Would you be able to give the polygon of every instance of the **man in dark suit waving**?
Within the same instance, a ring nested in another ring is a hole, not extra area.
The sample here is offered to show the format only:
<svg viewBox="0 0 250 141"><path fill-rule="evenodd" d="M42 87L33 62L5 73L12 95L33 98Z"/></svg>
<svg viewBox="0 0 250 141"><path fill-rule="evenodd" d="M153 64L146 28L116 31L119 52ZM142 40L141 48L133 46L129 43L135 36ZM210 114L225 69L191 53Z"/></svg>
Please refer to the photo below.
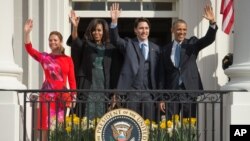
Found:
<svg viewBox="0 0 250 141"><path fill-rule="evenodd" d="M160 53L159 47L154 43L149 41L148 38L150 31L150 23L148 19L144 18L139 18L135 20L134 27L134 32L137 36L134 38L124 38L124 39L119 36L118 29L118 19L120 15L119 3L113 3L110 9L112 22L110 31L111 35L111 41L115 46L119 48L124 58L124 63L120 75L118 83L118 89L136 90L141 90L156 89L158 81L158 72ZM143 94L135 93L131 93L127 95L128 100L133 102L127 104L128 108L132 109L140 114L145 118L154 119L155 114L154 113L154 107L152 103L153 98L153 94L147 93L141 93ZM141 104L137 101L149 101L149 102Z"/></svg>
<svg viewBox="0 0 250 141"><path fill-rule="evenodd" d="M174 22L171 30L174 36L174 41L168 44L163 48L162 53L162 59L161 72L162 78L160 86L164 89L185 90L203 90L203 88L201 80L196 61L199 52L204 48L208 46L214 42L216 36L217 26L215 21L215 17L211 5L206 5L204 9L204 13L203 17L209 20L210 25L207 32L205 36L199 39L194 36L188 39L186 38L187 28L187 23L183 20L179 19ZM180 111L180 107L183 107L183 116L190 117L190 116L195 117L196 111L196 104L185 104L181 106L176 104L174 108L173 105L168 105L167 109L172 114L178 114ZM160 103L160 109L165 113L165 103ZM190 98L195 100L196 98ZM187 99L190 99L188 96Z"/></svg>

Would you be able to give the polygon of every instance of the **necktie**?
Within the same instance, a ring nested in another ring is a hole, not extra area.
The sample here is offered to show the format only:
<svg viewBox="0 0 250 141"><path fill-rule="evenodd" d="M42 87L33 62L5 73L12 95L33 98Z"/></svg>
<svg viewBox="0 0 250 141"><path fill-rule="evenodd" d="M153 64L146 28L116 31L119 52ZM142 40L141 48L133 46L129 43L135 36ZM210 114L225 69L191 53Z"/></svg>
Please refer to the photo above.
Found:
<svg viewBox="0 0 250 141"><path fill-rule="evenodd" d="M144 43L142 43L141 46L141 52L145 59L146 61L148 54L147 49L147 45Z"/></svg>
<svg viewBox="0 0 250 141"><path fill-rule="evenodd" d="M178 44L176 45L175 56L175 67L178 68L179 68L180 64L180 60L181 46L182 45ZM182 79L180 75L179 78L178 84L180 85L182 83Z"/></svg>
<svg viewBox="0 0 250 141"><path fill-rule="evenodd" d="M176 45L175 56L175 67L179 68L180 60L180 56L181 48L180 44L178 44Z"/></svg>

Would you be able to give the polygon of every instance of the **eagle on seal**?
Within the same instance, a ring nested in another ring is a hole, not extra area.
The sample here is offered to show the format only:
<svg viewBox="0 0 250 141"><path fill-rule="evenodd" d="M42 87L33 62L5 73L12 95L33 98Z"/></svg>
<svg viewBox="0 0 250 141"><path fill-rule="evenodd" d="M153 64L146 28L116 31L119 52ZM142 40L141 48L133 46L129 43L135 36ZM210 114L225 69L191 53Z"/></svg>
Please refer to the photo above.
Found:
<svg viewBox="0 0 250 141"><path fill-rule="evenodd" d="M133 131L133 126L130 126L127 131L123 130L121 130L117 129L114 125L111 125L112 132L113 134L113 138L117 141L129 141L127 140L131 137L132 129Z"/></svg>

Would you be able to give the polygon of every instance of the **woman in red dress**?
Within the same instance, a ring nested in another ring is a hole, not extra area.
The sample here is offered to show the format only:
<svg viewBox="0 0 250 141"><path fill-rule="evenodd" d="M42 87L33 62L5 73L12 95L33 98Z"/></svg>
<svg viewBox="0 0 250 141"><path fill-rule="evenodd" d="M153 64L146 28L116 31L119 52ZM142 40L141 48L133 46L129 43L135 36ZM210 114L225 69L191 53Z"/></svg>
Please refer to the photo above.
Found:
<svg viewBox="0 0 250 141"><path fill-rule="evenodd" d="M71 89L76 89L76 85L74 73L74 67L72 59L64 54L64 49L62 45L63 39L62 35L56 31L52 31L49 36L49 46L52 53L40 52L33 48L31 42L30 37L30 33L33 27L33 21L30 19L28 19L25 24L24 29L24 41L26 50L34 59L40 63L44 71L45 75L45 79L42 86L42 90L67 90L67 80ZM41 109L37 110L40 115L38 115L38 128L43 130L42 135L43 141L47 141L47 132L50 127L52 120L57 118L58 122L63 122L66 107L69 107L71 102L72 98L75 98L74 93L68 94L70 93L48 92L40 93L39 97L40 105Z"/></svg>

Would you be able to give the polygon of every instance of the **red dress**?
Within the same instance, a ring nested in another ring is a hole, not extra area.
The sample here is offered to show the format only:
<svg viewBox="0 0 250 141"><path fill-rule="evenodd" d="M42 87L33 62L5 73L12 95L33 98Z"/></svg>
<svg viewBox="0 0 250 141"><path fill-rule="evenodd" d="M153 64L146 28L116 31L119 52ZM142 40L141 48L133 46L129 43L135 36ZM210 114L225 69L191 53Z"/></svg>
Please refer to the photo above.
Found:
<svg viewBox="0 0 250 141"><path fill-rule="evenodd" d="M70 89L76 89L76 85L74 71L74 67L73 62L71 57L64 55L57 55L49 54L44 52L40 52L31 47L33 46L32 45L33 44L29 43L24 45L27 51L34 59L40 63L44 71L45 77L45 79L42 86L42 90L63 90L67 89L67 80L69 83ZM56 117L58 118L58 122L62 122L64 118L64 115L65 107L69 105L72 99L73 95L74 94L65 93L61 93L47 92L45 93L40 93L39 97L40 105L41 109L38 110L38 123L38 128L41 129L48 129L48 125L50 124L50 126L52 122ZM48 123L48 119L50 119L50 123ZM48 102L51 101L53 102ZM49 117L47 116L50 115Z"/></svg>

